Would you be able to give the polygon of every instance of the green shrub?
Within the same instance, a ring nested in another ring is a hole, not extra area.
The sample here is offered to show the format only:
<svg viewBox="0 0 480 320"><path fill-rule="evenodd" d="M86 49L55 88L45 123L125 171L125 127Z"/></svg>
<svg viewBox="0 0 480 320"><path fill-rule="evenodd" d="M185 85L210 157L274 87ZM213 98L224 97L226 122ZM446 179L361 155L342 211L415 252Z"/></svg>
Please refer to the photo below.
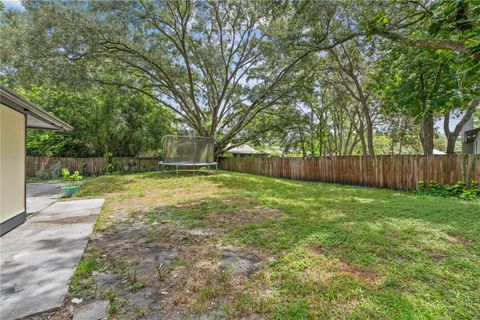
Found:
<svg viewBox="0 0 480 320"><path fill-rule="evenodd" d="M111 174L122 173L122 169L120 165L116 163L110 162L102 169L104 175L105 174Z"/></svg>
<svg viewBox="0 0 480 320"><path fill-rule="evenodd" d="M417 193L437 196L448 197L458 197L463 199L470 200L477 199L480 195L478 187L478 181L472 181L468 187L465 182L459 181L457 183L453 184L440 185L439 183L434 180L430 180L427 188L425 181L421 180L417 182Z"/></svg>
<svg viewBox="0 0 480 320"><path fill-rule="evenodd" d="M53 164L47 169L45 169L40 171L35 175L39 178L43 180L47 180L54 179L61 177L62 173L62 169L64 168L63 164L59 162L57 162Z"/></svg>

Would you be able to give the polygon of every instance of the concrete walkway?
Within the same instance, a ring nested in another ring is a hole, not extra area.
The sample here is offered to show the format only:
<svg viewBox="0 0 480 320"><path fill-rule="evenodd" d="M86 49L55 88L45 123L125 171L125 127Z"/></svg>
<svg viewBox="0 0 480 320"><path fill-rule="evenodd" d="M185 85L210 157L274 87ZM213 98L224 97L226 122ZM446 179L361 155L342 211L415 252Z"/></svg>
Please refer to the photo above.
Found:
<svg viewBox="0 0 480 320"><path fill-rule="evenodd" d="M62 192L61 187L67 184L66 183L60 182L56 182L52 183L31 183L27 184L27 214L31 214L42 210L46 208L58 200L61 196Z"/></svg>
<svg viewBox="0 0 480 320"><path fill-rule="evenodd" d="M80 200L57 202L41 212L33 216L22 225L0 238L1 245L0 252L0 316L1 320L15 319L61 306L67 292L70 279L83 253L93 226L104 202L104 199L90 199L88 200Z"/></svg>

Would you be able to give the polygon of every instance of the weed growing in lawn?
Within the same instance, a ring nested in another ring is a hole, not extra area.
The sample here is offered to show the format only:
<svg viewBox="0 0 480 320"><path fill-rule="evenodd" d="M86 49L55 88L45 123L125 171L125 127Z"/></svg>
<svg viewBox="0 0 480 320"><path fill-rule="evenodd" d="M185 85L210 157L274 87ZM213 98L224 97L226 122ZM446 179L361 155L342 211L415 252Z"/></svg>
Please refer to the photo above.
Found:
<svg viewBox="0 0 480 320"><path fill-rule="evenodd" d="M138 291L140 289L146 286L146 280L143 278L138 277L137 272L138 271L132 268L126 263L124 261L120 261L119 265L118 266L118 270L123 280L128 286L128 290L132 292Z"/></svg>
<svg viewBox="0 0 480 320"><path fill-rule="evenodd" d="M247 314L255 303L254 299L252 298L250 294L245 293L241 293L237 298L234 304L234 308L238 313L243 314Z"/></svg>
<svg viewBox="0 0 480 320"><path fill-rule="evenodd" d="M182 258L178 256L175 256L171 262L171 267L174 268L181 267L185 267L187 266L187 262Z"/></svg>
<svg viewBox="0 0 480 320"><path fill-rule="evenodd" d="M196 312L200 312L208 308L208 306L211 302L213 300L226 294L227 292L223 286L217 285L210 285L202 287L198 290L196 302L194 308Z"/></svg>
<svg viewBox="0 0 480 320"><path fill-rule="evenodd" d="M143 319L145 316L145 312L142 307L138 306L135 309L135 318L138 319Z"/></svg>
<svg viewBox="0 0 480 320"><path fill-rule="evenodd" d="M91 254L84 256L76 268L71 280L70 285L70 291L73 296L78 297L84 297L93 296L95 293L95 281L93 277L93 271L103 271L109 268L109 264L99 263L99 253L91 253Z"/></svg>
<svg viewBox="0 0 480 320"><path fill-rule="evenodd" d="M144 287L146 283L145 280L145 279L137 277L137 271L135 270L128 270L125 275L127 280L127 282L129 285L129 290L133 292L134 292Z"/></svg>
<svg viewBox="0 0 480 320"><path fill-rule="evenodd" d="M116 319L116 315L118 314L120 308L120 304L117 297L117 291L116 293L113 289L109 289L103 293L102 298L108 300L109 302L109 306L107 311L108 313L108 318L111 319Z"/></svg>

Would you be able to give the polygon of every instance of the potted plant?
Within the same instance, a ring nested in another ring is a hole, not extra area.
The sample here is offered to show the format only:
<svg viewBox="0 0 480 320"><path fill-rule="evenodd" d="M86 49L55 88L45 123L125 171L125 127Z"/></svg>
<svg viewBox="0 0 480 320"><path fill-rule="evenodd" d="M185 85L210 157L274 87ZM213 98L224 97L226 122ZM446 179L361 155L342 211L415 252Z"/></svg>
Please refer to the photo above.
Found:
<svg viewBox="0 0 480 320"><path fill-rule="evenodd" d="M62 190L65 196L69 197L75 194L78 190L78 185L76 185L76 182L81 180L84 178L78 173L80 172L76 171L72 174L70 174L69 170L66 168L62 168L62 173L64 181L68 182L72 182L68 185L64 186L62 186Z"/></svg>

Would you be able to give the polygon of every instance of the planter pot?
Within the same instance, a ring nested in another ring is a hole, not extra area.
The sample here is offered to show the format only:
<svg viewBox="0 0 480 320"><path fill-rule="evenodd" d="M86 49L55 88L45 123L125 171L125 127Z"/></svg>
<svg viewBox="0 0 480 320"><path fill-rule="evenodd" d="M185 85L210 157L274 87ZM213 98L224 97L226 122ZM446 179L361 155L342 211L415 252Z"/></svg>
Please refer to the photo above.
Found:
<svg viewBox="0 0 480 320"><path fill-rule="evenodd" d="M70 197L75 194L78 190L78 186L74 185L72 186L62 186L62 190L64 194L66 197Z"/></svg>

